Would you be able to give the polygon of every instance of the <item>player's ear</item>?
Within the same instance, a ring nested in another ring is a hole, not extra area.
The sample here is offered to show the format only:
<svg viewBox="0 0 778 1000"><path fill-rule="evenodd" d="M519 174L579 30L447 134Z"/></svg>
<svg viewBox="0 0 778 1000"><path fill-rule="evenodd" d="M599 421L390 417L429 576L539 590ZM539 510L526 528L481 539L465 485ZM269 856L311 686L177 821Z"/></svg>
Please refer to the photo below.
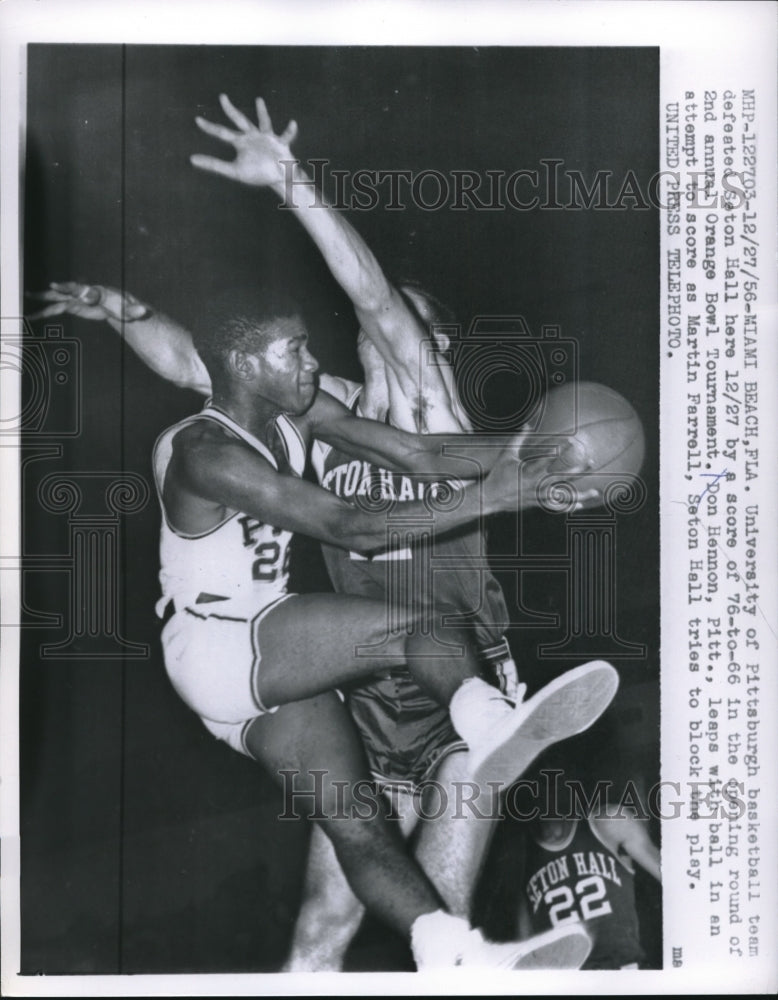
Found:
<svg viewBox="0 0 778 1000"><path fill-rule="evenodd" d="M234 348L228 353L227 364L228 370L231 375L236 378L245 381L249 381L254 378L258 367L258 362L255 356L244 351Z"/></svg>

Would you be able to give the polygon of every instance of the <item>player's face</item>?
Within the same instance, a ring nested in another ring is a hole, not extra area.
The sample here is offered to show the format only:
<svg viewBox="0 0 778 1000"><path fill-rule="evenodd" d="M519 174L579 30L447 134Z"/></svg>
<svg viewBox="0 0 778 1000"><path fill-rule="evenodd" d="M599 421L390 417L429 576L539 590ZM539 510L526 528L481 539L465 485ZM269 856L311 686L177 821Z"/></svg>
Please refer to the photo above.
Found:
<svg viewBox="0 0 778 1000"><path fill-rule="evenodd" d="M300 317L290 317L277 320L274 325L274 337L267 343L259 357L261 367L257 382L258 392L285 413L300 414L306 411L312 403L316 394L318 363L307 348L308 334Z"/></svg>

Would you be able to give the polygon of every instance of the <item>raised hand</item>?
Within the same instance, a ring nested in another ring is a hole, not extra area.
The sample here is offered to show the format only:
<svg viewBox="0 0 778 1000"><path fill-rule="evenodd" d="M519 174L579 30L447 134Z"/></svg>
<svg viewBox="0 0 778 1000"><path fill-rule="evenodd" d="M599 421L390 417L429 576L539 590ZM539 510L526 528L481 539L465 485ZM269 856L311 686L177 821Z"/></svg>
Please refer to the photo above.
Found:
<svg viewBox="0 0 778 1000"><path fill-rule="evenodd" d="M26 318L32 321L57 316L65 313L87 319L103 321L131 322L147 318L150 313L149 308L131 295L106 286L86 284L75 282L52 282L47 290L39 293L32 293L30 297L50 304Z"/></svg>
<svg viewBox="0 0 778 1000"><path fill-rule="evenodd" d="M236 153L235 158L229 161L201 154L191 155L190 162L197 168L212 172L246 184L257 186L270 186L284 181L284 170L281 161L293 159L290 147L297 135L297 124L292 119L280 135L274 133L270 117L263 98L256 98L257 125L255 125L222 94L219 99L224 113L236 127L235 130L208 121L199 116L194 120L202 131L233 146Z"/></svg>

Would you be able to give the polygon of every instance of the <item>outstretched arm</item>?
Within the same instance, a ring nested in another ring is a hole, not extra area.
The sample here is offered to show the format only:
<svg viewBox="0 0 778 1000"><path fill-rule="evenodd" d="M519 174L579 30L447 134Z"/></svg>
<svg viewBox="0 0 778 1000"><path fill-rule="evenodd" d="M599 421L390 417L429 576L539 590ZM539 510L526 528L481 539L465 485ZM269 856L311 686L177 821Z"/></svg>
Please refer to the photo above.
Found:
<svg viewBox="0 0 778 1000"><path fill-rule="evenodd" d="M557 454L558 448L523 450L528 435L496 436L479 436L461 433L428 435L406 432L373 420L357 418L341 403L324 391L320 391L311 407L300 420L307 425L312 436L351 456L390 470L411 473L421 481L482 479L492 487L502 484L492 496L499 497L501 487L512 499L491 509L504 510L542 506L549 510L560 509L554 494L555 484L584 471L583 467L567 460L566 453ZM577 510L591 497L591 491L584 491L577 502Z"/></svg>
<svg viewBox="0 0 778 1000"><path fill-rule="evenodd" d="M277 136L262 98L256 99L257 126L233 105L225 95L220 95L221 106L237 131L197 118L197 124L204 132L232 145L237 154L232 162L198 154L190 158L195 166L249 185L270 188L296 216L319 248L332 273L351 300L361 326L384 360L401 419L406 406L417 430L438 432L468 429L466 418L458 407L453 375L449 368L430 363L428 356L432 343L426 322L388 280L370 248L342 214L331 208L291 152L291 144L298 134L294 120Z"/></svg>
<svg viewBox="0 0 778 1000"><path fill-rule="evenodd" d="M360 414L379 420L384 420L388 414L392 426L409 432L444 434L462 433L472 429L459 408L451 405L447 392L436 395L436 405L429 405L428 383L421 377L421 383L413 386L412 395L407 395L402 380L382 356L371 339L361 329L357 343L358 355L365 374L364 388L360 396ZM435 363L446 364L441 356L436 356ZM451 377L450 369L447 374Z"/></svg>
<svg viewBox="0 0 778 1000"><path fill-rule="evenodd" d="M195 497L223 510L240 510L259 520L293 532L299 532L346 549L368 552L386 547L387 541L386 508L372 508L366 503L349 503L330 491L293 476L278 473L269 462L243 442L226 436L222 429L203 425L211 422L199 421L177 432L165 488L166 506L180 530L189 532L201 529L180 519L186 516L187 497ZM480 483L466 484L459 493L456 503L434 513L434 526L437 533L442 534L481 520L492 513L535 502L529 475L519 480L516 458L507 454ZM418 528L409 528L413 534L426 535L430 529L430 506L423 500L412 500L403 504L403 512L410 520L417 520ZM371 422L352 419L355 424Z"/></svg>
<svg viewBox="0 0 778 1000"><path fill-rule="evenodd" d="M550 453L535 459L519 459L519 453L525 440L524 435L506 436L478 436L460 433L433 435L408 432L371 419L356 416L341 403L324 391L319 391L313 404L300 420L306 423L312 436L353 457L393 471L410 473L421 481L438 481L448 479L477 480L496 472L501 463L512 467L514 480L520 460L527 480L530 474L536 483L549 471L556 459ZM532 506L538 500L526 494L520 506Z"/></svg>
<svg viewBox="0 0 778 1000"><path fill-rule="evenodd" d="M209 395L211 391L210 377L193 345L191 334L168 316L156 311L130 294L107 286L74 282L51 283L49 289L34 296L48 304L28 318L33 321L65 314L74 315L86 319L106 322L116 330L146 365L163 378L183 388L191 389L204 395Z"/></svg>

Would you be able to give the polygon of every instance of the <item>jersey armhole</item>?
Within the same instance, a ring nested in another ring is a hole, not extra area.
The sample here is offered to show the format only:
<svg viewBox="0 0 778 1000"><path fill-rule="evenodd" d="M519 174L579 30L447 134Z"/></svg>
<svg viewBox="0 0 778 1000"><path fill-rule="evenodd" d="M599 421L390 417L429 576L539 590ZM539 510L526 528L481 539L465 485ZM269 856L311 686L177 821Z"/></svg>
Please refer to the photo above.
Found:
<svg viewBox="0 0 778 1000"><path fill-rule="evenodd" d="M210 398L200 412L184 419L161 433L156 440L152 454L152 470L155 487L163 521L168 530L176 537L186 540L197 540L207 537L217 531L236 517L240 512L235 510L227 514L217 523L203 532L192 533L184 532L174 526L169 517L163 495L165 483L173 451L173 442L179 432L203 418L208 419L220 426L232 431L230 424L220 418L220 413L205 412L211 406ZM168 453L162 459L165 469L157 469L158 454L163 447ZM266 455L259 451L263 458L271 457L269 450ZM241 435L236 435L237 440L241 440Z"/></svg>

